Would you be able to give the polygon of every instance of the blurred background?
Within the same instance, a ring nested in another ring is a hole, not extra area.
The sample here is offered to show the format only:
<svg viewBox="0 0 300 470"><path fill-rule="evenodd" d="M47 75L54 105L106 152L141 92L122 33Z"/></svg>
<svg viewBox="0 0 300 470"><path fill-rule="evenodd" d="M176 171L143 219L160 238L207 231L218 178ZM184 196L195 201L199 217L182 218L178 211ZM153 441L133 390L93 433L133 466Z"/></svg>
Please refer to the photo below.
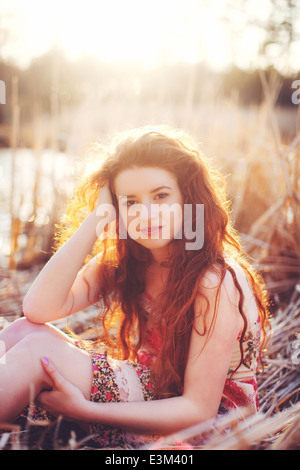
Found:
<svg viewBox="0 0 300 470"><path fill-rule="evenodd" d="M0 0L0 222L1 314L21 315L21 297L33 276L51 254L55 225L62 215L67 201L89 158L91 143L108 142L117 132L133 127L149 124L166 124L182 128L194 136L203 150L227 179L228 195L232 200L232 218L241 235L244 247L264 276L276 306L289 303L299 288L299 238L300 116L299 112L300 90L300 0L128 0L90 0L80 1L54 0L47 2L31 0Z"/></svg>

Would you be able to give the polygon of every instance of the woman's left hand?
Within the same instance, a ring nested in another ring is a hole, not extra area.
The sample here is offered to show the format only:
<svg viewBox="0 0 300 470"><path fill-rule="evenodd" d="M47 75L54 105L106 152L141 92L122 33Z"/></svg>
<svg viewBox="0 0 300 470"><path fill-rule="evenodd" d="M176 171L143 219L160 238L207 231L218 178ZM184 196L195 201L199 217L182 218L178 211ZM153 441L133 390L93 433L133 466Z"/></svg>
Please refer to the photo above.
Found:
<svg viewBox="0 0 300 470"><path fill-rule="evenodd" d="M47 358L42 358L42 364L44 369L53 381L54 385L53 389L49 391L42 391L37 398L38 403L44 408L53 414L58 415L60 414L69 418L77 420L82 420L81 410L86 400L81 390L66 379L58 372L54 364Z"/></svg>

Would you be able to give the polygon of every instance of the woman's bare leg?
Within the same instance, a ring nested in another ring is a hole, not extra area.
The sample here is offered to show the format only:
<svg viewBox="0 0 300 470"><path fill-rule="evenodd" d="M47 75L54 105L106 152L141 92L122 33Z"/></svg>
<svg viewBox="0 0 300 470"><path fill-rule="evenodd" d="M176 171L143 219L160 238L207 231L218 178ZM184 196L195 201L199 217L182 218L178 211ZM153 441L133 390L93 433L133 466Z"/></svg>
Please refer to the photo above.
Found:
<svg viewBox="0 0 300 470"><path fill-rule="evenodd" d="M28 320L24 317L22 317L14 321L0 331L0 357L4 355L5 353L28 335L37 332L43 332L47 333L52 334L70 343L74 344L74 340L70 337L57 328L52 325L48 323L44 324L39 324L33 323Z"/></svg>
<svg viewBox="0 0 300 470"><path fill-rule="evenodd" d="M81 389L85 397L89 399L91 390L92 380L92 364L89 354L73 345L72 340L67 341L58 333L49 332L46 325L38 325L37 331L26 335L13 346L9 342L9 336L7 331L6 336L6 340L9 347L5 354L4 361L0 361L0 421L5 422L10 422L16 418L24 409L29 404L30 398L37 396L41 390L52 386L51 380L44 370L41 364L41 358L45 356L52 360L60 373L68 380ZM5 338L3 334L1 339Z"/></svg>

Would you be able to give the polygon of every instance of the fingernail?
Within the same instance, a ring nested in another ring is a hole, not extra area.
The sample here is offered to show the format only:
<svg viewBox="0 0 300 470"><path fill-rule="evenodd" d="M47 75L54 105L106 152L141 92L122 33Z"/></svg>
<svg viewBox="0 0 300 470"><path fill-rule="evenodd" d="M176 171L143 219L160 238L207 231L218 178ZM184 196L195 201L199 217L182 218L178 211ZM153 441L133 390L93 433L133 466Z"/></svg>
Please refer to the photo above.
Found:
<svg viewBox="0 0 300 470"><path fill-rule="evenodd" d="M49 363L49 361L47 357L42 357L42 360L45 365L48 365Z"/></svg>

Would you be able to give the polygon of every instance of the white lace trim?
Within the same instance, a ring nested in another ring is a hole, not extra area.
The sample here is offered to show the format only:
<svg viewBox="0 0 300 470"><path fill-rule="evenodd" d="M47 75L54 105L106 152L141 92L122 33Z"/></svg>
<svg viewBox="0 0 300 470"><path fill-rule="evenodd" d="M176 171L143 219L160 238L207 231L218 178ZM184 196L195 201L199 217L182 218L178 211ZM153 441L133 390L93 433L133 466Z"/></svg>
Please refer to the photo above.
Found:
<svg viewBox="0 0 300 470"><path fill-rule="evenodd" d="M109 363L115 375L116 384L118 385L120 397L121 401L128 402L140 401L144 401L142 386L134 368L131 364L126 361L115 360L111 358L108 358Z"/></svg>

